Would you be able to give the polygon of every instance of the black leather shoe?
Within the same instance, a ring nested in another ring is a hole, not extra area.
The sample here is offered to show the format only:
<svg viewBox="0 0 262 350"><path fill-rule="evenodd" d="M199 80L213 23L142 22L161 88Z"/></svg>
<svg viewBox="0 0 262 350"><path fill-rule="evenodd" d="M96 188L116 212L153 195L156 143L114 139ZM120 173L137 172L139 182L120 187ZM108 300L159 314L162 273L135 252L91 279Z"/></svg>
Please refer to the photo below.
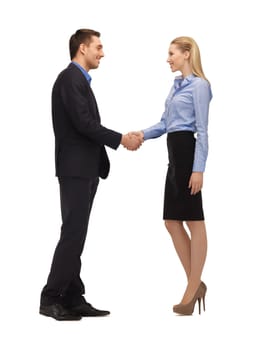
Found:
<svg viewBox="0 0 262 350"><path fill-rule="evenodd" d="M51 304L53 305L44 306L40 306L40 308L39 313L42 315L48 316L60 321L74 321L82 319L80 314L75 314L67 309L66 309L60 304Z"/></svg>
<svg viewBox="0 0 262 350"><path fill-rule="evenodd" d="M70 308L69 311L76 315L82 316L85 317L91 317L106 316L110 314L110 312L108 311L103 310L99 310L95 308L89 303L86 303Z"/></svg>

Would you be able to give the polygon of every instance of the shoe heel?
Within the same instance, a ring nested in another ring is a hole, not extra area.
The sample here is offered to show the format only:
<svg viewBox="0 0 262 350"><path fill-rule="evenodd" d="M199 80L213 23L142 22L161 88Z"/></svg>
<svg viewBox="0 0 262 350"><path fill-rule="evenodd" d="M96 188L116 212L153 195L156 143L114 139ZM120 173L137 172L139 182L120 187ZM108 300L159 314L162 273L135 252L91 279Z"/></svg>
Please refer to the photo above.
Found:
<svg viewBox="0 0 262 350"><path fill-rule="evenodd" d="M205 298L207 290L207 287L204 282L201 281L202 291L202 297L201 295L203 306L203 310L206 311L205 304Z"/></svg>
<svg viewBox="0 0 262 350"><path fill-rule="evenodd" d="M203 299L203 310L206 311L205 304L205 296L204 294L202 301Z"/></svg>
<svg viewBox="0 0 262 350"><path fill-rule="evenodd" d="M199 312L199 316L201 313L201 298L198 298L198 302Z"/></svg>

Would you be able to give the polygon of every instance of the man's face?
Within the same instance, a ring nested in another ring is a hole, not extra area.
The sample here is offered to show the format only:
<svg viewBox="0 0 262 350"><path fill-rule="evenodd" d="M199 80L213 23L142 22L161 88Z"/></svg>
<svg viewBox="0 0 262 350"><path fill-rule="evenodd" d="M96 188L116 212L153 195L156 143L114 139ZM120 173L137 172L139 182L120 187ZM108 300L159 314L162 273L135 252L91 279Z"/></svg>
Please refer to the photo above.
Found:
<svg viewBox="0 0 262 350"><path fill-rule="evenodd" d="M86 43L81 44L81 50L84 55L85 65L86 70L94 69L98 68L100 61L101 58L104 57L103 47L99 38L93 35L92 40L89 44L84 44Z"/></svg>

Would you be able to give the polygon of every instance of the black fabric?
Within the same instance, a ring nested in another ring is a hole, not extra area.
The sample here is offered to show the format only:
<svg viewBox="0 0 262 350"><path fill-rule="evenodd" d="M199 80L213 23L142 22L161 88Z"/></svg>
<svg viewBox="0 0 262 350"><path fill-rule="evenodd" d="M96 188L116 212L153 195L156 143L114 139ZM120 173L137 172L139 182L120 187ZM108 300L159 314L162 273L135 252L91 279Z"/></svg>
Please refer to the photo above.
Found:
<svg viewBox="0 0 262 350"><path fill-rule="evenodd" d="M78 305L82 303L82 296L85 292L85 287L80 277L81 263L81 256L86 238L87 231L90 213L97 188L99 182L98 178L90 180L91 179L64 177L59 178L62 220L61 235L55 251L50 272L48 278L47 283L41 294L41 305L49 305L55 303L59 303L66 306L70 303L72 305Z"/></svg>
<svg viewBox="0 0 262 350"><path fill-rule="evenodd" d="M90 178L99 177L106 178L109 172L109 161L105 147L106 145L116 150L120 143L122 135L101 125L101 120L95 97L91 88L83 74L72 62L68 67L59 74L54 84L52 92L52 118L55 137L55 163L57 176L74 176Z"/></svg>
<svg viewBox="0 0 262 350"><path fill-rule="evenodd" d="M185 131L179 131L177 132L169 133L167 137L167 144L169 160L169 164L166 178L163 216L164 220L178 220L182 221L199 220L204 220L204 216L202 202L202 196L201 191L195 195L191 195L188 186L193 166L195 146L195 138L193 132Z"/></svg>

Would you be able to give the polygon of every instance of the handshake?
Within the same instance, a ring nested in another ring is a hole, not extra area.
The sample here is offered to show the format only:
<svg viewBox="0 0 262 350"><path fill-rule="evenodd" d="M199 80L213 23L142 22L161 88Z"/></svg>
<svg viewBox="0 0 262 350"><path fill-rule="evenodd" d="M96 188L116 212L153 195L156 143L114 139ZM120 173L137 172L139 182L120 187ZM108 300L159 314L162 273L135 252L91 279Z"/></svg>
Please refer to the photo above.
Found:
<svg viewBox="0 0 262 350"><path fill-rule="evenodd" d="M141 131L138 131L134 132L130 132L127 134L122 136L121 143L126 149L133 151L137 150L142 144L144 141L144 133Z"/></svg>

